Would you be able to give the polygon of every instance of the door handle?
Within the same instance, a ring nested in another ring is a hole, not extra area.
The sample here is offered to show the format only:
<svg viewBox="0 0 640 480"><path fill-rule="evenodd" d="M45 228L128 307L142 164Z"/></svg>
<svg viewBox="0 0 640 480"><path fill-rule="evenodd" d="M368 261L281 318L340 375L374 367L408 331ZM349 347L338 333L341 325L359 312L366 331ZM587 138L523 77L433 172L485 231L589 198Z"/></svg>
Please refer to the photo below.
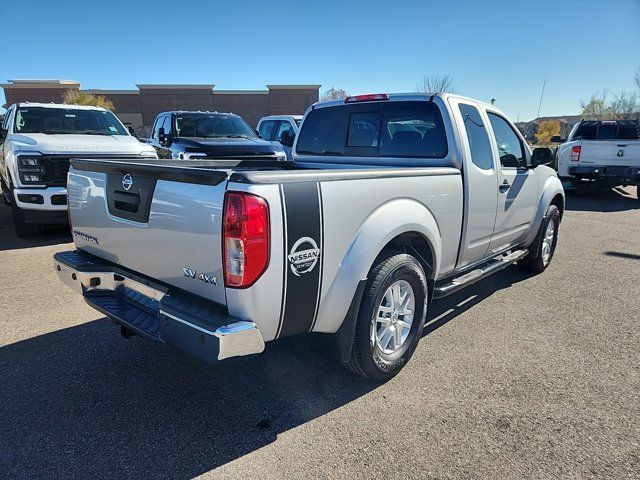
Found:
<svg viewBox="0 0 640 480"><path fill-rule="evenodd" d="M509 190L510 186L510 185L506 179L505 179L501 185L499 187L499 191L503 193Z"/></svg>

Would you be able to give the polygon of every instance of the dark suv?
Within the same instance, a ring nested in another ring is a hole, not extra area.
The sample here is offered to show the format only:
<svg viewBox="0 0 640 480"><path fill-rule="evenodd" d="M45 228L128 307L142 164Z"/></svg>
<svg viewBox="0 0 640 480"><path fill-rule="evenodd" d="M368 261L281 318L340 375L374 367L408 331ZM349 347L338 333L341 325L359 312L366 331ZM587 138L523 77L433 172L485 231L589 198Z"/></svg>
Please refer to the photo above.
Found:
<svg viewBox="0 0 640 480"><path fill-rule="evenodd" d="M286 160L286 155L282 147L260 138L256 132L240 116L230 113L194 111L172 111L159 113L155 121L151 136L147 142L157 150L158 158L177 159L201 158Z"/></svg>

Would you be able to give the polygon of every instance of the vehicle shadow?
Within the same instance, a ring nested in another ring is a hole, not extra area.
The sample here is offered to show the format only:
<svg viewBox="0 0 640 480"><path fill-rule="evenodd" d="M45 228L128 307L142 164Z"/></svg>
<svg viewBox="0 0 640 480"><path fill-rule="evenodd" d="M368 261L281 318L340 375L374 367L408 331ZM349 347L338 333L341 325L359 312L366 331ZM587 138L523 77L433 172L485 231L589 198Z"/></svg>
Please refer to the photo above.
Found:
<svg viewBox="0 0 640 480"><path fill-rule="evenodd" d="M580 186L574 191L567 191L566 200L566 210L581 211L608 212L617 212L640 209L640 201L637 196L637 187L616 187L606 191L599 191L595 188L587 186Z"/></svg>
<svg viewBox="0 0 640 480"><path fill-rule="evenodd" d="M100 319L74 327L54 332L0 348L0 475L4 478L117 478L126 477L191 478L234 460L275 441L278 435L355 400L378 386L359 377L313 353L305 336L293 337L274 344L261 356L230 361L211 367L169 347L139 339L123 340L110 320Z"/></svg>
<svg viewBox="0 0 640 480"><path fill-rule="evenodd" d="M519 282L527 279L531 277L531 273L525 271L515 266L510 266L504 270L483 280L478 282L444 298L434 300L429 307L425 327L423 333L423 337L438 329L479 303L483 301L497 291L507 288Z"/></svg>
<svg viewBox="0 0 640 480"><path fill-rule="evenodd" d="M71 242L72 240L68 225L53 225L43 227L43 231L33 238L24 239L17 236L14 229L11 214L11 208L7 206L0 199L0 251L61 244Z"/></svg>
<svg viewBox="0 0 640 480"><path fill-rule="evenodd" d="M75 477L111 478L134 477L191 478L234 460L275 441L279 434L332 411L366 394L379 386L350 373L338 365L314 353L308 336L291 337L270 345L262 356L228 361L216 366L209 366L167 346L136 338L124 341L110 320L104 318L5 346L0 349L0 436L3 446L0 452L0 473L4 478ZM528 277L516 268L510 269L431 305L425 335L442 326L496 291Z"/></svg>

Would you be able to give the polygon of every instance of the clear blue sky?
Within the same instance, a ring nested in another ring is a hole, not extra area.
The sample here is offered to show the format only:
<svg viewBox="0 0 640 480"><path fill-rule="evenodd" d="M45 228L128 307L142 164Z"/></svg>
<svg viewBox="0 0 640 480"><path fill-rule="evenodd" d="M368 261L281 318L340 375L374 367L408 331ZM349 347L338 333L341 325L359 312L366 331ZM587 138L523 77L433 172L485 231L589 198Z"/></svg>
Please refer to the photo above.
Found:
<svg viewBox="0 0 640 480"><path fill-rule="evenodd" d="M8 79L70 79L80 81L84 88L131 89L138 83L212 83L221 89L264 89L266 84L322 84L322 91L332 86L354 93L414 91L422 75L449 73L454 77L459 93L487 101L495 96L498 105L514 119L527 120L536 116L543 78L547 83L541 115L579 114L579 101L604 88L614 92L634 89L633 74L640 69L640 0L510 1L322 1L219 1L159 0L142 2L114 0L108 2L13 0L2 5L2 49L0 65L0 83Z"/></svg>

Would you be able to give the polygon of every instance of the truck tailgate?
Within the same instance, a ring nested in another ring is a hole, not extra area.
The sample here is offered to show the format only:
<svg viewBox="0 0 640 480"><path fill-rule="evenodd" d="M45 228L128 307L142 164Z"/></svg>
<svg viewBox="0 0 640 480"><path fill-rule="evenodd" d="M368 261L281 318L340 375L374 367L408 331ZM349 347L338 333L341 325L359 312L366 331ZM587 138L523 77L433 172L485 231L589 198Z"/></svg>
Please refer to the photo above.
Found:
<svg viewBox="0 0 640 480"><path fill-rule="evenodd" d="M640 166L640 141L626 140L583 140L581 144L581 150L580 161L581 163L597 165L617 165L629 167Z"/></svg>
<svg viewBox="0 0 640 480"><path fill-rule="evenodd" d="M226 304L222 273L221 224L227 171L201 172L191 168L174 168L90 160L72 160L68 181L69 210L74 240L79 249L158 280L222 304Z"/></svg>

